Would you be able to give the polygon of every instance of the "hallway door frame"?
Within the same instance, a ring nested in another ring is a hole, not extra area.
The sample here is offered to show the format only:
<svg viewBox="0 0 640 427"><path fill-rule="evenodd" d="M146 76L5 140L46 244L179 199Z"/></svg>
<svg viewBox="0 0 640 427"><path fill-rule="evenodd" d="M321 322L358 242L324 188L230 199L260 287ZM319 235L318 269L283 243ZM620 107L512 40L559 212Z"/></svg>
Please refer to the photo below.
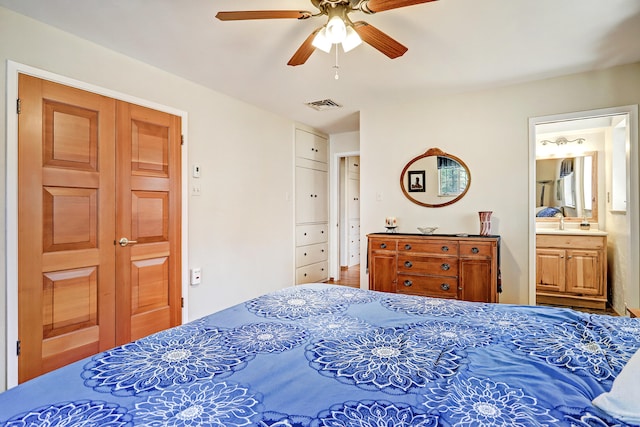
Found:
<svg viewBox="0 0 640 427"><path fill-rule="evenodd" d="M342 192L340 188L340 163L341 159L353 156L360 156L360 151L348 151L346 152L338 152L333 155L330 166L330 191L329 234L329 276L334 278L335 281L340 280L340 224L340 196ZM361 247L361 260L363 251ZM361 235L361 242L363 241Z"/></svg>

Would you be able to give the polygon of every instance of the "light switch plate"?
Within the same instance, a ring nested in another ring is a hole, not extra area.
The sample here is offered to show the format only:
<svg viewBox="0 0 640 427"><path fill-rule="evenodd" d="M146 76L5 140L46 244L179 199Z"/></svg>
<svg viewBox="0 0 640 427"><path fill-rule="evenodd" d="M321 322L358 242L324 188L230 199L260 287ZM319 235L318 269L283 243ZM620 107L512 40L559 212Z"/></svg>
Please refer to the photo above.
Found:
<svg viewBox="0 0 640 427"><path fill-rule="evenodd" d="M191 285L197 285L201 283L201 268L193 268L191 271Z"/></svg>

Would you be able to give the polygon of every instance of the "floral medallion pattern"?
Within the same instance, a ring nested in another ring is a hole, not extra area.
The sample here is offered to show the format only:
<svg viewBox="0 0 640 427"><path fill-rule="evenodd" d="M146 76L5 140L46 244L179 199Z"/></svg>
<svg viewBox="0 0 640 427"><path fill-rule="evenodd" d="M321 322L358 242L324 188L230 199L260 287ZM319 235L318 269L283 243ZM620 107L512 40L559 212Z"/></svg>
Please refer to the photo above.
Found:
<svg viewBox="0 0 640 427"><path fill-rule="evenodd" d="M363 427L434 427L438 425L438 417L417 412L416 409L404 404L397 403L370 401L362 402L347 402L342 405L337 405L328 411L321 413L318 420L314 420L312 426L333 427L348 427L352 426Z"/></svg>
<svg viewBox="0 0 640 427"><path fill-rule="evenodd" d="M243 368L253 355L232 350L225 344L224 333L217 329L201 330L188 330L175 329L156 334L94 356L91 361L85 365L82 375L86 385L100 392L111 393L115 395L138 395L168 388L174 385L188 384L196 381L226 375Z"/></svg>
<svg viewBox="0 0 640 427"><path fill-rule="evenodd" d="M375 328L366 322L354 317L346 315L329 315L316 318L303 320L301 325L311 333L314 337L329 338L337 338L358 334L369 331Z"/></svg>
<svg viewBox="0 0 640 427"><path fill-rule="evenodd" d="M464 323L456 323L448 321L434 321L420 323L413 325L409 328L412 338L421 343L434 347L447 347L454 346L460 348L488 346L492 341L491 335L481 326L477 326Z"/></svg>
<svg viewBox="0 0 640 427"><path fill-rule="evenodd" d="M381 304L388 309L397 312L421 316L435 316L439 317L462 316L479 316L484 310L484 304L465 304L455 300L431 298L425 298L416 296L394 295L389 295L382 299Z"/></svg>
<svg viewBox="0 0 640 427"><path fill-rule="evenodd" d="M591 315L589 319L591 327L595 330L599 337L606 338L610 336L612 340L616 341L616 347L621 354L627 354L626 359L630 358L640 346L640 323L637 319L625 317L609 317L605 323L602 317Z"/></svg>
<svg viewBox="0 0 640 427"><path fill-rule="evenodd" d="M361 289L348 287L340 287L338 288L330 288L325 291L327 297L337 302L345 302L349 304L363 304L372 302L378 299L376 294Z"/></svg>
<svg viewBox="0 0 640 427"><path fill-rule="evenodd" d="M599 381L612 380L622 368L624 361L620 360L614 361L610 360L605 356L610 352L616 352L615 345L609 337L601 338L597 337L592 330L580 323L570 322L563 323L551 323L538 325L538 331L529 329L530 337L525 335L515 338L512 342L517 350L525 353L531 357L535 357L543 360L547 363L583 376L589 376Z"/></svg>
<svg viewBox="0 0 640 427"><path fill-rule="evenodd" d="M61 427L90 426L121 427L132 426L132 418L125 408L123 408L116 404L99 401L84 400L57 404L33 410L27 413L16 416L10 419L1 426L6 427Z"/></svg>
<svg viewBox="0 0 640 427"><path fill-rule="evenodd" d="M611 388L612 382L640 344L640 319L605 316L554 308L488 304L374 292L322 284L310 284L287 288L107 351L36 378L0 394L0 427L114 427L145 426L194 427L198 426L317 427L511 426L622 427L626 425L592 405L592 398Z"/></svg>
<svg viewBox="0 0 640 427"><path fill-rule="evenodd" d="M186 427L209 426L222 427L243 426L250 425L254 418L258 417L259 401L249 393L248 389L237 385L225 383L200 382L164 391L159 395L149 396L146 401L136 404L136 408L132 413L136 422L140 425L151 426Z"/></svg>
<svg viewBox="0 0 640 427"><path fill-rule="evenodd" d="M355 385L360 388L368 390L380 390L394 394L407 392L424 387L430 382L454 375L460 364L460 357L450 348L436 348L419 344L404 328L378 328L373 331L343 339L333 339L320 340L307 346L307 357L312 367L322 374L336 379L341 382Z"/></svg>
<svg viewBox="0 0 640 427"><path fill-rule="evenodd" d="M228 347L232 350L238 353L278 353L290 350L300 345L307 340L308 335L305 329L291 324L275 323L255 323L247 324L231 330L226 333L225 337Z"/></svg>
<svg viewBox="0 0 640 427"><path fill-rule="evenodd" d="M525 395L523 391L501 382L495 382L487 379L471 378L467 379L456 378L429 387L429 393L424 395L424 405L430 410L440 414L442 418L452 425L463 427L490 426L500 427L525 426L554 426L559 421L550 414L550 410L541 405L534 397Z"/></svg>
<svg viewBox="0 0 640 427"><path fill-rule="evenodd" d="M328 298L325 292L313 289L304 288L298 289L292 289L288 288L277 292L259 297L249 301L245 305L249 311L261 317L291 320L296 320L308 317L343 312L347 309L348 305L345 301L337 302L332 298Z"/></svg>
<svg viewBox="0 0 640 427"><path fill-rule="evenodd" d="M488 332L492 334L496 338L504 337L506 339L514 338L525 334L529 334L531 330L539 330L538 326L542 325L542 321L530 315L515 311L504 311L493 309L489 309L478 318L474 319L474 323L483 327Z"/></svg>

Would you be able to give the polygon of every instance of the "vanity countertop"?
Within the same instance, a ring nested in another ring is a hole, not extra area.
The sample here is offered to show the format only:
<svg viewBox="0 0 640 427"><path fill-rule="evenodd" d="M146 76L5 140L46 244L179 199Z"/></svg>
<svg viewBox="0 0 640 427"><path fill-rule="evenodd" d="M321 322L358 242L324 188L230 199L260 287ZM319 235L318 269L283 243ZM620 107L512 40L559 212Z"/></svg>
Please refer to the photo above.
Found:
<svg viewBox="0 0 640 427"><path fill-rule="evenodd" d="M596 229L582 230L578 228L566 228L562 230L558 229L550 228L536 228L536 234L561 235L578 235L601 236L607 236L607 233L608 232Z"/></svg>

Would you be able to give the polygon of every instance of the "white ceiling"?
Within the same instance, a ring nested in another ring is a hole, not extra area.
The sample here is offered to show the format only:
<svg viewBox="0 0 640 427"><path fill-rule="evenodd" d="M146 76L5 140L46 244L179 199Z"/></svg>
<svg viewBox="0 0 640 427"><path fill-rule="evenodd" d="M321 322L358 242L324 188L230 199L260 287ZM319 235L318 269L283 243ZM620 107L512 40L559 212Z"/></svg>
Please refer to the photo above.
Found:
<svg viewBox="0 0 640 427"><path fill-rule="evenodd" d="M640 0L444 0L366 15L361 12L350 13L351 20L365 20L408 47L406 55L392 60L365 44L348 53L339 55L339 80L334 80L335 55L316 50L304 66L292 67L285 65L298 47L314 29L325 24L325 17L302 20L219 21L213 17L218 11L284 9L317 11L308 0L0 0L1 5L220 92L330 133L359 130L359 110L368 105L393 103L439 94L488 88L640 61ZM318 111L307 107L304 103L327 98L343 105L340 110Z"/></svg>

